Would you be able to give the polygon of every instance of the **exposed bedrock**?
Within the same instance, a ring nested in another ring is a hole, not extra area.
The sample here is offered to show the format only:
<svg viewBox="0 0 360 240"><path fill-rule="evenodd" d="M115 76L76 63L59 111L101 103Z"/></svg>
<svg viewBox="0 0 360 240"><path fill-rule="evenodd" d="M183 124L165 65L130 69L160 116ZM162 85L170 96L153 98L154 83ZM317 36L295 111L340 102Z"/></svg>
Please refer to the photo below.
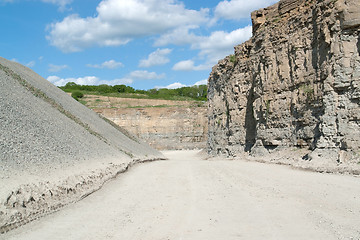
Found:
<svg viewBox="0 0 360 240"><path fill-rule="evenodd" d="M206 113L207 109L203 107L170 106L168 107L131 108L105 109L94 109L94 110L130 132L144 141L154 148L160 150L203 149L206 147L207 125L207 117Z"/></svg>
<svg viewBox="0 0 360 240"><path fill-rule="evenodd" d="M235 47L235 54L227 57L214 66L209 79L209 120L208 151L212 154L224 154L232 156L245 152L249 152L254 155L263 155L278 149L293 147L306 148L313 151L307 157L311 159L327 159L333 161L355 161L360 151L360 0L281 0L278 4L252 12L253 36L249 41Z"/></svg>

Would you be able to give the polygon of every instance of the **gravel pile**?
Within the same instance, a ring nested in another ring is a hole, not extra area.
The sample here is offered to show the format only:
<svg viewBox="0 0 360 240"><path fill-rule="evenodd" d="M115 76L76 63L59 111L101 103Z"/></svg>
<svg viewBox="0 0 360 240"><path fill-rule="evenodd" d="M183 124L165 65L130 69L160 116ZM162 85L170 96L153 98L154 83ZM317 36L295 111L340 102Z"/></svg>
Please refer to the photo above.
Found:
<svg viewBox="0 0 360 240"><path fill-rule="evenodd" d="M99 116L29 69L17 63L0 58L0 232L4 232L54 210L71 202L76 201L100 187L105 181L128 168L128 166L136 162L163 158L162 154L120 129L114 127Z"/></svg>

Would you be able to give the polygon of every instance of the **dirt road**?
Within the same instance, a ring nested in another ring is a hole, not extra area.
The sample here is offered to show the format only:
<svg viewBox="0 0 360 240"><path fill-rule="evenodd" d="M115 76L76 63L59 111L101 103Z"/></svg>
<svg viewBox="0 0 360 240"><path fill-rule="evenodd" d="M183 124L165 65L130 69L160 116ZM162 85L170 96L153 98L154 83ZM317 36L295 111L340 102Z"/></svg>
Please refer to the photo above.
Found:
<svg viewBox="0 0 360 240"><path fill-rule="evenodd" d="M180 152L164 152L171 160L148 163L139 165L105 185L102 189L83 200L60 211L0 236L2 240L24 239L28 240L51 239L72 239L100 240L104 239L149 240L186 240L278 239L360 239L360 178L349 176L324 174L295 170L283 166L241 161L207 161L197 158L194 151L184 151Z"/></svg>

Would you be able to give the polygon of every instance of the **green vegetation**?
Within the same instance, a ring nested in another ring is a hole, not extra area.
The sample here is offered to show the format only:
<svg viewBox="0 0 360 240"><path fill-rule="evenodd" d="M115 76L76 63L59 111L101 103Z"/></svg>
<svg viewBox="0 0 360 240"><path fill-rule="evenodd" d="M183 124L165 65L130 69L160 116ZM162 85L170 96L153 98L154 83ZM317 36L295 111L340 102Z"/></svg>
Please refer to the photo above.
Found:
<svg viewBox="0 0 360 240"><path fill-rule="evenodd" d="M233 55L230 55L230 62L234 63L234 65L237 61L235 55L231 54Z"/></svg>
<svg viewBox="0 0 360 240"><path fill-rule="evenodd" d="M306 97L308 102L312 101L313 100L315 95L313 86L309 84L308 85L304 84L305 85L300 86L300 88L304 93Z"/></svg>
<svg viewBox="0 0 360 240"><path fill-rule="evenodd" d="M83 98L84 94L82 92L78 91L74 91L74 93L73 91L71 95L75 100L79 101L79 98Z"/></svg>
<svg viewBox="0 0 360 240"><path fill-rule="evenodd" d="M118 85L112 86L104 84L98 86L94 85L79 85L73 82L69 82L64 86L59 88L66 92L71 92L72 94L75 92L79 92L83 94L96 95L108 96L128 98L154 99L177 100L188 100L207 101L207 86L205 85L194 86L188 87L184 87L176 89L164 89L136 90L130 86L122 85Z"/></svg>
<svg viewBox="0 0 360 240"><path fill-rule="evenodd" d="M266 119L267 121L270 113L270 104L271 100L266 100Z"/></svg>

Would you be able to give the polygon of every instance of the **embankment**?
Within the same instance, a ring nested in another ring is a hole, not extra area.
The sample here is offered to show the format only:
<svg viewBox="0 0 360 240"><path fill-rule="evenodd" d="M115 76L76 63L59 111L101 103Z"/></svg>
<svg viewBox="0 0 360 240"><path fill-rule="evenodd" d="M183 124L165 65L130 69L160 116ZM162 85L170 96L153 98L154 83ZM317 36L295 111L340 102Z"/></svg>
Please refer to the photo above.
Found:
<svg viewBox="0 0 360 240"><path fill-rule="evenodd" d="M163 155L124 130L113 126L99 116L29 69L17 63L0 58L0 185L0 232L3 233L58 209L63 206L81 199L96 190L105 182L119 173L124 171L131 165L137 162L164 159Z"/></svg>

